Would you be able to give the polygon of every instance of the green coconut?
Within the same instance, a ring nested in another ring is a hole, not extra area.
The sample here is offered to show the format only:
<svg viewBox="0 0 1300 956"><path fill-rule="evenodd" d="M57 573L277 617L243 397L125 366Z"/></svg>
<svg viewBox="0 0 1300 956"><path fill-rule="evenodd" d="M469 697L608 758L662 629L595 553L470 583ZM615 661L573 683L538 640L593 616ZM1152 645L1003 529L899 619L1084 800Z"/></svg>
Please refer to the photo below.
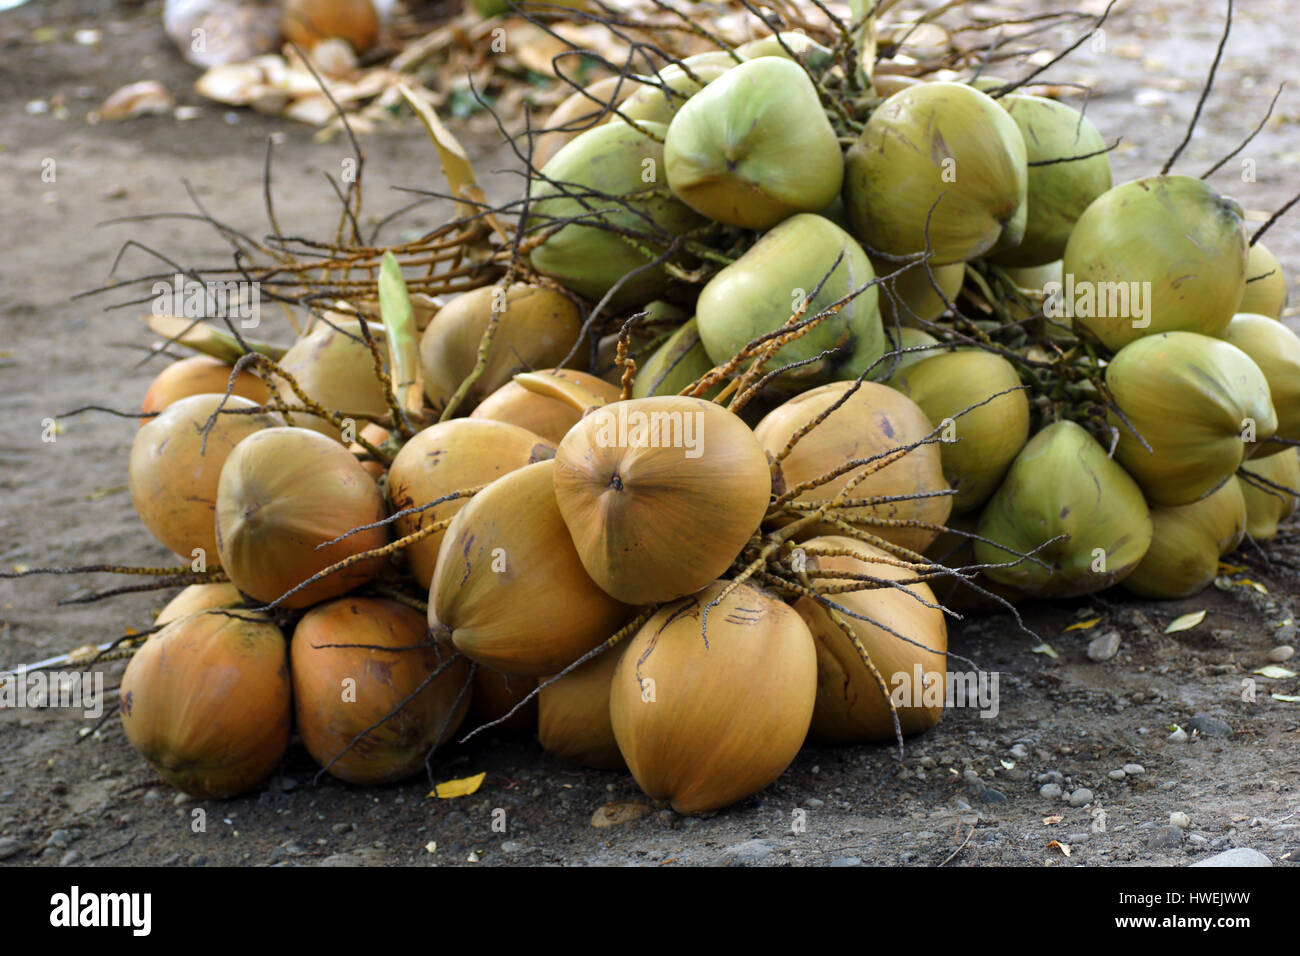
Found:
<svg viewBox="0 0 1300 956"><path fill-rule="evenodd" d="M487 352L486 364L468 390L459 411L466 412L489 394L510 382L515 373L558 366L569 354L581 334L582 318L573 302L558 291L534 285L514 284L508 290L497 286L484 287L456 296L432 318L422 334L420 346L424 391L434 408L441 410L477 365L481 341L495 312L498 324Z"/></svg>
<svg viewBox="0 0 1300 956"><path fill-rule="evenodd" d="M1107 457L1106 450L1083 427L1064 419L1044 428L1025 445L983 513L974 550L977 563L1008 566L986 568L988 578L1037 597L1071 597L1100 591L1123 579L1139 564L1151 542L1153 529L1149 509L1137 484L1117 463ZM1034 557L1043 564L1018 558L1036 549Z"/></svg>
<svg viewBox="0 0 1300 956"><path fill-rule="evenodd" d="M667 252L674 238L702 224L704 220L671 193L663 171L663 139L667 127L646 121L640 125L656 139L622 122L587 130L559 150L532 183L528 227L531 234L548 231L562 221L581 216L583 220L564 223L529 254L534 268L588 299L598 300L621 282L610 303L615 308L640 304L661 294L670 282L666 268L652 264Z"/></svg>
<svg viewBox="0 0 1300 956"><path fill-rule="evenodd" d="M634 379L632 398L640 398L658 395L675 395L715 367L705 349L700 337L696 320L692 318L672 334L637 371ZM722 382L705 392L701 397L711 398L721 390Z"/></svg>
<svg viewBox="0 0 1300 956"><path fill-rule="evenodd" d="M1138 566L1121 584L1125 589L1145 597L1171 599L1191 596L1209 585L1217 574L1220 557L1236 548L1245 534L1247 517L1246 504L1238 481L1230 480L1204 499L1187 505L1152 509L1153 537L1150 547Z"/></svg>
<svg viewBox="0 0 1300 956"><path fill-rule="evenodd" d="M973 510L986 503L1029 438L1029 403L1016 370L1004 357L979 349L961 349L935 354L897 372L886 382L916 402L933 424L946 431L941 449L944 477L957 493L953 500L953 513L960 514Z"/></svg>
<svg viewBox="0 0 1300 956"><path fill-rule="evenodd" d="M796 60L811 70L822 71L830 68L834 60L834 52L805 34L796 32L784 32L763 37L736 47L736 52L746 59L756 59L762 57L779 57Z"/></svg>
<svg viewBox="0 0 1300 956"><path fill-rule="evenodd" d="M821 107L817 91L805 70L793 61L776 57L764 57L734 67L689 100L670 123L663 151L668 181L674 193L692 208L716 221L749 229L768 229L797 212L816 212L826 207L840 191L844 165L836 133Z"/></svg>
<svg viewBox="0 0 1300 956"><path fill-rule="evenodd" d="M623 118L639 122L650 121L667 125L690 98L737 65L741 61L726 51L710 51L685 58L681 65L670 64L652 77L638 77L624 84L634 86L634 91L618 106L622 117L615 115L609 121L616 124Z"/></svg>
<svg viewBox="0 0 1300 956"><path fill-rule="evenodd" d="M1093 124L1075 109L1057 101L1035 96L1009 95L999 100L1017 125L1026 144L1028 163L1027 219L1024 234L1019 244L994 255L991 260L1002 266L1023 267L1045 265L1061 258L1076 221L1094 200L1112 187L1111 171L1104 140Z"/></svg>
<svg viewBox="0 0 1300 956"><path fill-rule="evenodd" d="M904 263L893 263L872 257L872 263L877 275L882 277L879 299L882 318L887 328L896 325L915 326L922 322L932 322L947 310L947 303L955 300L962 286L966 268L964 262L938 266L919 263L904 267ZM883 277L899 273L890 280Z"/></svg>
<svg viewBox="0 0 1300 956"><path fill-rule="evenodd" d="M1268 384L1272 402L1278 421L1275 438L1289 441L1300 441L1300 338L1285 325L1265 315L1238 314L1218 337L1245 352L1261 370ZM1269 455L1285 447L1277 442L1267 442L1251 454Z"/></svg>
<svg viewBox="0 0 1300 956"><path fill-rule="evenodd" d="M1200 180L1185 176L1158 176L1125 183L1104 193L1083 212L1071 233L1063 258L1064 286L1058 298L1059 309L1078 326L1086 327L1110 349L1117 350L1141 337L1172 330L1214 335L1225 328L1241 302L1246 276L1247 246L1241 207Z"/></svg>
<svg viewBox="0 0 1300 956"><path fill-rule="evenodd" d="M938 602L948 609L960 613L1004 609L1002 601L1014 605L1024 600L1024 595L1015 589L992 580L981 570L971 579L955 576L932 577L928 582ZM925 557L950 569L959 569L975 565L974 542L982 515L978 510L960 515L952 515L945 523L945 529L924 552Z"/></svg>
<svg viewBox="0 0 1300 956"><path fill-rule="evenodd" d="M1256 242L1249 250L1246 268L1247 279L1242 299L1236 310L1237 312L1264 315L1274 319L1280 319L1287 306L1289 295L1285 274L1280 264L1274 256L1262 243Z"/></svg>
<svg viewBox="0 0 1300 956"><path fill-rule="evenodd" d="M1019 242L1026 225L1028 175L1026 146L1013 118L990 97L961 83L933 82L906 88L889 97L871 115L856 143L847 151L843 197L856 233L870 251L903 257L927 249L927 223L932 265L943 265L972 259Z"/></svg>
<svg viewBox="0 0 1300 956"><path fill-rule="evenodd" d="M896 329L886 326L885 331L888 351L899 353L883 360L871 378L878 381L885 381L924 360L937 354L941 350L940 343L932 336L920 330L907 327Z"/></svg>
<svg viewBox="0 0 1300 956"><path fill-rule="evenodd" d="M1195 502L1224 484L1256 445L1274 435L1278 424L1265 375L1246 353L1225 341L1189 332L1169 332L1140 339L1120 350L1106 369L1105 383L1119 412L1110 414L1111 425L1119 434L1115 457L1136 480L1153 506L1174 506Z"/></svg>
<svg viewBox="0 0 1300 956"><path fill-rule="evenodd" d="M1300 457L1294 447L1266 457L1254 459L1244 465L1235 479L1241 488L1247 512L1247 533L1256 541L1268 540L1276 535L1279 524L1295 513L1300 502Z"/></svg>
<svg viewBox="0 0 1300 956"><path fill-rule="evenodd" d="M865 253L849 234L821 216L799 213L767 232L740 258L716 274L699 294L696 316L699 333L709 358L716 364L726 363L751 341L788 323L802 299L809 298L802 318L806 321L858 289L863 290L834 313L776 352L767 369L806 359L816 360L782 374L774 384L797 389L837 379L854 378L884 354L885 346L873 270ZM822 352L834 349L834 353L820 358Z"/></svg>

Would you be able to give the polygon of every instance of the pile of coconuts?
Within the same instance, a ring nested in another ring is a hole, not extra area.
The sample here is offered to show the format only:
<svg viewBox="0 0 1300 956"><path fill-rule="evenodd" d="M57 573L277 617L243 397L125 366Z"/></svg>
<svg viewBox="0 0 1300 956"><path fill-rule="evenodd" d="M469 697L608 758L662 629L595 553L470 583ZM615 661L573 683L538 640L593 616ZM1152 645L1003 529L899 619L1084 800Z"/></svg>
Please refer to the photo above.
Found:
<svg viewBox="0 0 1300 956"><path fill-rule="evenodd" d="M1241 207L1202 180L1167 172L1114 185L1104 138L1080 110L986 76L873 74L855 29L822 38L788 32L691 56L651 74L610 77L574 94L530 141L527 194L514 204L518 257L479 288L416 310L392 273L378 322L346 300L316 315L291 347L177 361L149 387L130 461L131 496L147 531L185 562L183 589L136 648L123 678L121 716L130 742L168 782L196 796L231 796L257 786L277 767L293 732L328 773L361 786L400 780L428 767L436 749L476 726L536 735L545 750L586 767L628 771L646 794L688 815L724 808L772 784L804 745L884 743L931 728L943 715L948 615L1119 587L1146 597L1180 598L1204 588L1245 535L1264 542L1296 507L1300 476L1300 340L1281 321L1288 289L1279 263L1247 233ZM893 690L920 669L925 686L899 696Z"/></svg>

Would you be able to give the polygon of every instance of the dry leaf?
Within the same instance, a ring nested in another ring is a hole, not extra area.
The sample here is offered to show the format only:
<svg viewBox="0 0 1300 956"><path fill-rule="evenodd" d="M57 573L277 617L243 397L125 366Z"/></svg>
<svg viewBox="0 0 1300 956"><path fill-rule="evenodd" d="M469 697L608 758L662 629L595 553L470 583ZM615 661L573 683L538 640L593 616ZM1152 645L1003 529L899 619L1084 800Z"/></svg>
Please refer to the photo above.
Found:
<svg viewBox="0 0 1300 956"><path fill-rule="evenodd" d="M148 114L170 113L174 105L173 98L166 88L156 81L142 81L121 87L109 96L99 108L87 117L93 121L120 121Z"/></svg>
<svg viewBox="0 0 1300 956"><path fill-rule="evenodd" d="M1047 845L1049 849L1054 848L1059 849L1064 856L1069 857L1071 853L1071 847L1067 844L1063 844L1054 840Z"/></svg>
<svg viewBox="0 0 1300 956"><path fill-rule="evenodd" d="M591 823L593 827L602 828L618 825L638 819L651 812L653 808L647 804L636 802L611 802L597 809L592 818Z"/></svg>
<svg viewBox="0 0 1300 956"><path fill-rule="evenodd" d="M1059 659L1058 653L1048 644L1044 642L1033 648L1031 653L1044 654L1053 659Z"/></svg>
<svg viewBox="0 0 1300 956"><path fill-rule="evenodd" d="M1296 703L1300 703L1300 696L1294 695L1288 695L1273 693L1270 696L1274 699L1283 702Z"/></svg>
<svg viewBox="0 0 1300 956"><path fill-rule="evenodd" d="M1252 673L1273 679L1285 679L1297 677L1297 673L1281 666L1271 664L1254 670Z"/></svg>
<svg viewBox="0 0 1300 956"><path fill-rule="evenodd" d="M1077 630L1085 630L1090 629L1100 622L1103 618L1097 617L1083 621L1077 622L1065 628L1066 632Z"/></svg>
<svg viewBox="0 0 1300 956"><path fill-rule="evenodd" d="M1200 624L1204 619L1206 615L1206 610L1191 613L1180 616L1173 621L1165 628L1164 633L1167 634L1188 630L1193 628Z"/></svg>
<svg viewBox="0 0 1300 956"><path fill-rule="evenodd" d="M1053 814L1043 818L1042 823L1045 825L1053 825L1062 822L1064 818L1064 816L1060 814Z"/></svg>
<svg viewBox="0 0 1300 956"><path fill-rule="evenodd" d="M486 777L487 773L483 772L469 777L457 779L437 784L434 790L429 793L428 797L437 797L441 799L447 799L470 795L477 792Z"/></svg>

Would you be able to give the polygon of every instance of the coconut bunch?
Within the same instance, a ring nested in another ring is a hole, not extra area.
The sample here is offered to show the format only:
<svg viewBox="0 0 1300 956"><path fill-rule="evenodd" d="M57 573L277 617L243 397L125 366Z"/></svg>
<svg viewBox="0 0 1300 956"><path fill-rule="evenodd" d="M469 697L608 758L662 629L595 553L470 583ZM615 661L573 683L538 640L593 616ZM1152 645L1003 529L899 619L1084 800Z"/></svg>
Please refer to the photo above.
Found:
<svg viewBox="0 0 1300 956"><path fill-rule="evenodd" d="M267 283L313 317L286 347L247 338L236 325L150 319L153 332L201 354L164 369L147 393L130 465L132 497L145 528L184 563L179 568L110 570L152 574L155 587L190 585L151 633L104 649L135 652L123 684L123 720L133 745L170 781L197 794L228 795L255 786L273 770L294 730L323 770L355 784L382 783L418 772L466 724L535 733L546 751L590 767L628 771L645 792L687 814L723 808L772 784L804 745L896 741L934 725L944 710L948 615L1122 587L1147 596L1176 597L1202 588L1245 534L1266 539L1297 506L1300 344L1281 321L1287 283L1235 204L1201 180L1168 173L1114 186L1104 139L1081 110L984 75L982 59L899 71L910 31L828 13L823 29L772 35L632 68L576 91L542 127L519 138L528 183L512 203L488 206L456 142L419 103L457 204L457 221L413 243L388 248L359 239L350 190L337 240L317 246L309 267L279 246Z"/></svg>

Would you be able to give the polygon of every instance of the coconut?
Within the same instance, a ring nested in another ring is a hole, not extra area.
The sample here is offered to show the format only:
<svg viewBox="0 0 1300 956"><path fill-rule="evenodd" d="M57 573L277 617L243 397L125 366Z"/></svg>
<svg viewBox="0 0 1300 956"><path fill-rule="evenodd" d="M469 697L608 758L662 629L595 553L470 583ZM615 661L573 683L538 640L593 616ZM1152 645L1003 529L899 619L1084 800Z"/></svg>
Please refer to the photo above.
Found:
<svg viewBox="0 0 1300 956"><path fill-rule="evenodd" d="M837 313L824 317L797 339L782 346L767 364L768 371L797 361L814 360L782 374L774 384L793 390L839 378L854 378L884 354L884 344L874 272L866 255L849 234L821 216L799 213L767 232L740 258L717 273L699 294L696 316L700 336L710 359L717 365L729 361L751 341L785 325L804 301L808 300L800 321L807 321L854 292Z"/></svg>
<svg viewBox="0 0 1300 956"><path fill-rule="evenodd" d="M554 447L526 429L491 420L451 419L422 430L403 446L391 464L386 489L393 513L423 506L455 492L487 485L504 474L554 455ZM423 589L429 589L445 531L434 533L404 548L412 576ZM403 538L425 527L448 520L464 507L469 498L457 498L395 520L396 535Z"/></svg>
<svg viewBox="0 0 1300 956"><path fill-rule="evenodd" d="M618 107L622 116L612 115L609 122L618 123L624 118L637 122L649 121L668 125L689 99L738 64L739 59L726 51L710 51L685 58L680 65L671 63L652 77L635 77L633 83L641 83Z"/></svg>
<svg viewBox="0 0 1300 956"><path fill-rule="evenodd" d="M538 696L534 696L516 712L515 707L522 703L537 687L537 679L509 675L491 668L480 665L475 670L469 717L470 722L477 726L500 720L515 711L512 715L493 729L503 732L534 733L538 725Z"/></svg>
<svg viewBox="0 0 1300 956"><path fill-rule="evenodd" d="M153 416L180 399L201 394L225 394L234 366L204 355L195 355L172 363L160 372L151 383L142 401L141 410L143 416ZM263 381L251 372L240 371L231 393L260 405L267 400L267 390ZM147 423L151 418L141 419L141 424Z"/></svg>
<svg viewBox="0 0 1300 956"><path fill-rule="evenodd" d="M706 632L702 618L705 607L722 596L728 582L717 582L694 596L663 608L638 630L617 666L610 688L610 716L617 744L638 786L655 800L667 800L678 813L697 814L725 807L763 789L777 778L794 759L807 733L816 695L817 661L812 637L800 616L776 597L745 584L737 586L709 612Z"/></svg>
<svg viewBox="0 0 1300 956"><path fill-rule="evenodd" d="M349 783L372 785L402 780L423 769L428 753L456 733L469 707L470 663L431 643L426 644L425 617L418 611L396 601L369 598L347 597L315 606L298 623L291 642L291 667L297 731L312 758L332 775Z"/></svg>
<svg viewBox="0 0 1300 956"><path fill-rule="evenodd" d="M343 446L316 432L301 428L267 428L244 439L230 454L222 470L216 498L216 542L223 569L242 592L262 602L272 602L331 565L386 544L389 536L386 527L372 527L350 534L361 526L374 524L385 517L384 499L375 481ZM302 608L342 594L372 579L384 565L383 557L370 557L324 577L282 600L285 608Z"/></svg>
<svg viewBox="0 0 1300 956"><path fill-rule="evenodd" d="M1255 458L1243 465L1235 480L1239 483L1247 511L1247 532L1254 541L1268 540L1276 535L1279 524L1294 514L1300 504L1300 460L1294 447L1265 457Z"/></svg>
<svg viewBox="0 0 1300 956"><path fill-rule="evenodd" d="M1123 580L1122 587L1144 597L1167 599L1188 597L1208 586L1217 575L1220 557L1236 548L1245 534L1247 517L1245 501L1238 481L1229 480L1209 496L1187 505L1152 509L1153 535L1150 547L1136 569Z"/></svg>
<svg viewBox="0 0 1300 956"><path fill-rule="evenodd" d="M1287 306L1289 295L1285 273L1274 255L1261 242L1255 242L1249 249L1246 267L1246 284L1242 299L1236 309L1237 313L1259 314L1280 320Z"/></svg>
<svg viewBox="0 0 1300 956"><path fill-rule="evenodd" d="M621 282L610 303L615 308L640 304L662 293L669 283L669 273L655 261L666 254L675 238L703 224L702 218L672 194L663 171L663 140L667 127L648 122L640 124L644 132L621 122L588 130L563 147L544 167L531 186L530 216L526 227L530 233L551 233L529 255L534 268L588 299L599 300Z"/></svg>
<svg viewBox="0 0 1300 956"><path fill-rule="evenodd" d="M420 352L425 394L436 409L442 409L477 365L480 343L495 312L499 316L484 368L468 390L461 407L467 409L508 382L516 372L556 366L564 361L580 336L583 322L576 306L560 292L537 286L516 283L507 291L495 285L460 294L436 314L421 337Z"/></svg>
<svg viewBox="0 0 1300 956"><path fill-rule="evenodd" d="M1171 332L1145 337L1122 349L1107 367L1105 383L1126 423L1112 411L1111 424L1119 434L1115 457L1136 480L1152 505L1169 506L1193 503L1216 489L1229 478L1256 444L1272 437L1278 424L1265 375L1246 353L1227 342L1189 332ZM1145 440L1148 450L1133 432L1133 428Z"/></svg>
<svg viewBox="0 0 1300 956"><path fill-rule="evenodd" d="M588 576L570 538L556 500L554 485L555 460L548 460L510 472L480 491L455 517L445 536L429 593L429 623L435 634L475 661L508 674L535 677L558 672L616 632L628 610L600 589Z"/></svg>
<svg viewBox="0 0 1300 956"><path fill-rule="evenodd" d="M358 441L349 444L348 449L361 463L364 469L377 481L384 477L386 471L383 462L373 457L363 444ZM368 442L377 448L384 450L384 445L389 443L391 439L389 430L373 422L365 425L361 430L358 437Z"/></svg>
<svg viewBox="0 0 1300 956"><path fill-rule="evenodd" d="M542 168L565 145L581 133L603 122L611 115L609 108L615 97L629 88L629 80L621 76L610 76L602 79L570 94L547 119L543 126L545 130L534 142L531 161L535 167Z"/></svg>
<svg viewBox="0 0 1300 956"><path fill-rule="evenodd" d="M692 208L714 220L749 229L768 229L797 212L818 212L838 195L843 177L843 161L836 134L821 107L817 91L804 68L789 59L762 57L734 67L688 101L669 124L664 150L665 165L671 190Z"/></svg>
<svg viewBox="0 0 1300 956"><path fill-rule="evenodd" d="M1045 265L1061 258L1075 223L1090 204L1112 186L1110 164L1104 140L1093 124L1075 109L1057 101L1029 95L1008 95L998 101L1008 112L1020 130L1027 149L1028 173L1027 216L1024 235L1019 244L995 254L991 260L1002 266L1025 267Z"/></svg>
<svg viewBox="0 0 1300 956"><path fill-rule="evenodd" d="M1114 351L1141 337L1171 330L1215 335L1226 327L1241 301L1245 283L1247 246L1241 209L1235 201L1221 196L1203 181L1185 176L1158 176L1117 185L1095 200L1080 216L1070 236L1063 258L1065 285L1057 305Z"/></svg>
<svg viewBox="0 0 1300 956"><path fill-rule="evenodd" d="M310 51L319 41L334 37L345 39L357 54L364 53L375 44L379 36L380 20L372 0L286 0L282 15L281 26L286 39Z"/></svg>
<svg viewBox="0 0 1300 956"><path fill-rule="evenodd" d="M470 419L482 419L503 422L529 430L546 442L557 445L569 430L582 416L582 409L568 401L538 392L516 381L512 381L503 385L484 399L470 415ZM591 393L596 405L618 400L620 390L592 374L568 369L544 369L535 374L567 381Z"/></svg>
<svg viewBox="0 0 1300 956"><path fill-rule="evenodd" d="M1153 531L1149 509L1137 484L1084 428L1070 421L1059 421L1042 429L1026 444L983 512L980 523L974 549L977 563L995 565L1018 562L1007 567L988 567L984 573L994 580L1037 597L1070 597L1099 591L1122 580L1139 564L1151 542ZM1019 558L1033 550L1038 562ZM1063 540L1047 543L1062 534Z"/></svg>
<svg viewBox="0 0 1300 956"><path fill-rule="evenodd" d="M639 369L663 343L665 338L687 321L690 316L681 308L664 300L655 300L638 309L636 319L626 331L626 356L634 362ZM592 369L602 380L621 389L624 367L617 364L620 341L623 337L623 327L616 321L607 327L617 327L619 330L603 335L598 342L597 353Z"/></svg>
<svg viewBox="0 0 1300 956"><path fill-rule="evenodd" d="M927 267L927 263L919 263L903 268L902 264L872 258L872 263L875 273L882 277L898 274L892 278L882 280L879 296L880 312L887 329L897 325L915 326L922 322L932 322L948 310L947 302L954 302L962 287L966 268L964 263Z"/></svg>
<svg viewBox="0 0 1300 956"><path fill-rule="evenodd" d="M556 500L577 552L591 579L620 602L640 604L671 600L697 591L724 573L759 527L770 501L771 477L764 451L745 422L719 405L701 399L671 396L621 401L590 413L566 435L557 449L554 474Z"/></svg>
<svg viewBox="0 0 1300 956"><path fill-rule="evenodd" d="M790 31L773 34L742 44L736 48L736 53L746 59L754 59L762 57L779 57L796 60L810 70L820 72L832 67L834 60L834 52L803 33Z"/></svg>
<svg viewBox="0 0 1300 956"><path fill-rule="evenodd" d="M697 320L692 318L671 334L636 372L632 392L634 399L653 396L676 395L713 369L715 364L709 357L699 333ZM720 383L707 389L701 397L712 398L724 387Z"/></svg>
<svg viewBox="0 0 1300 956"><path fill-rule="evenodd" d="M893 544L919 552L924 550L938 534L938 530L918 525L942 525L951 512L951 497L943 475L940 449L937 443L921 444L880 468L882 457L925 438L934 428L916 402L882 384L837 382L795 396L765 416L754 432L767 454L778 457L792 437L822 415L824 420L802 437L779 463L781 488L791 489L818 478L853 461L876 459L797 495L796 503L828 502L869 469L879 469L857 482L848 494L848 500L902 498L837 509L833 514ZM807 534L835 534L840 530L831 522L819 522Z"/></svg>
<svg viewBox="0 0 1300 956"><path fill-rule="evenodd" d="M808 626L816 644L819 683L810 731L814 738L829 743L855 743L893 739L895 732L889 700L848 636L832 619L832 612L851 628L894 697L901 733L912 734L929 728L939 721L944 707L947 637L944 614L926 583L916 581L917 572L888 563L897 560L885 552L850 538L829 535L805 542L808 569L832 574L815 580L814 590L863 584L863 575L881 582L910 581L914 583L822 595L830 607L811 597L802 597L794 607ZM817 557L817 548L842 550L850 553Z"/></svg>
<svg viewBox="0 0 1300 956"><path fill-rule="evenodd" d="M897 332L892 328L886 327L886 335L889 351L899 353L891 356L887 353L885 360L881 362L873 379L885 379L939 353L942 349L937 339L930 335L917 329L906 327L899 328Z"/></svg>
<svg viewBox="0 0 1300 956"><path fill-rule="evenodd" d="M933 355L894 373L887 383L915 401L931 422L945 429L941 451L945 481L957 492L951 507L957 515L979 508L991 496L1029 437L1029 404L1015 367L1003 357L980 349L962 349Z"/></svg>
<svg viewBox="0 0 1300 956"><path fill-rule="evenodd" d="M140 428L133 441L129 469L129 483L133 503L142 523L157 540L187 561L198 559L204 566L217 555L214 520L218 484L222 468L234 448L247 436L280 423L275 415L239 413L258 407L254 402L240 398L209 394L186 397L168 406L163 413ZM222 404L230 413L220 414L204 440L203 428Z"/></svg>
<svg viewBox="0 0 1300 956"><path fill-rule="evenodd" d="M610 716L610 690L613 674L627 646L626 642L609 649L553 683L548 684L539 692L538 737L543 749L559 757L593 769L624 770L626 766L615 739Z"/></svg>
<svg viewBox="0 0 1300 956"><path fill-rule="evenodd" d="M176 619L146 641L129 661L120 688L122 724L129 742L169 784L197 798L225 798L249 791L266 779L278 765L288 745L291 720L291 694L286 641L279 629L264 616L247 612L205 611Z"/></svg>
<svg viewBox="0 0 1300 956"><path fill-rule="evenodd" d="M384 387L375 371L373 354L366 342L359 321L341 320L336 316L332 324L318 323L283 355L278 364L291 376L311 399L327 410L347 415L357 414L380 417L388 414L389 408ZM320 432L339 441L342 437L341 430L322 417L304 413L292 413L292 425ZM382 360L386 356L383 326L370 322L367 327L378 348ZM275 382L285 403L295 406L302 403L283 379L277 376Z"/></svg>
<svg viewBox="0 0 1300 956"><path fill-rule="evenodd" d="M233 584L223 583L189 585L184 589L165 606L155 619L154 626L160 628L180 618L196 613L217 608L233 608L242 604L242 598L238 590Z"/></svg>
<svg viewBox="0 0 1300 956"><path fill-rule="evenodd" d="M1267 382L1271 400L1278 419L1275 438L1288 441L1300 441L1300 338L1285 325L1267 316L1243 313L1236 316L1217 337L1240 349L1258 366ZM1286 447L1278 442L1264 442L1256 449L1248 449L1248 456L1256 454L1267 455Z"/></svg>
<svg viewBox="0 0 1300 956"><path fill-rule="evenodd" d="M1015 605L1024 600L1024 595L1016 589L992 580L982 571L977 571L969 585L957 577L946 575L933 577L928 584L943 607L958 613L997 611L1004 610L1006 604ZM977 563L973 547L982 513L975 511L951 517L946 524L946 528L924 552L926 558L944 567L956 570L973 566Z"/></svg>
<svg viewBox="0 0 1300 956"><path fill-rule="evenodd" d="M931 266L965 261L1019 242L1026 224L1027 168L1026 146L1014 120L992 98L961 83L933 82L906 88L889 97L873 111L856 143L847 151L844 180L844 198L855 232L870 252L901 256L932 250Z"/></svg>

